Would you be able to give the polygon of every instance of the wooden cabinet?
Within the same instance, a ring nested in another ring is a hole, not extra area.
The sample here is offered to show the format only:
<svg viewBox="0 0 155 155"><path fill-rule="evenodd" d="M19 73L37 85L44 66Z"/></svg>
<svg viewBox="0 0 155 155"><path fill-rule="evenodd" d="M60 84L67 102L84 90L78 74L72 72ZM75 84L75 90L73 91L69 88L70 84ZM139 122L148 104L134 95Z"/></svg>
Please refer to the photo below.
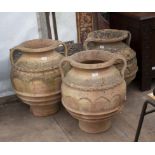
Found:
<svg viewBox="0 0 155 155"><path fill-rule="evenodd" d="M87 37L88 33L89 33L95 30L109 28L109 23L107 23L107 22L103 17L100 12L76 12L76 17L77 29L78 41L79 43L83 43Z"/></svg>
<svg viewBox="0 0 155 155"><path fill-rule="evenodd" d="M151 88L151 84L152 78L155 78L155 13L126 13L120 13L116 12L118 13L110 13L110 26L111 28L128 30L131 32L132 36L131 43L131 47L136 51L138 63L139 70L137 74L137 78L139 82L141 90L143 91L148 90Z"/></svg>

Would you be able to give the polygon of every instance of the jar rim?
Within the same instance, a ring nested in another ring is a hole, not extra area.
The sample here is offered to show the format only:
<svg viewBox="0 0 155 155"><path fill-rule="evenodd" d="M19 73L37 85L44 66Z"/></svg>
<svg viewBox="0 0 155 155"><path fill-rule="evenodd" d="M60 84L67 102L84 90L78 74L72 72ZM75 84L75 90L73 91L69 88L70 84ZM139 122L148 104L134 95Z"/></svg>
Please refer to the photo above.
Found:
<svg viewBox="0 0 155 155"><path fill-rule="evenodd" d="M71 65L77 68L84 69L101 69L109 67L113 65L115 60L114 56L115 54L108 52L110 51L100 50L87 50L85 51L81 51L72 55L73 56L69 56L71 61L70 60Z"/></svg>
<svg viewBox="0 0 155 155"><path fill-rule="evenodd" d="M53 50L59 46L62 42L60 41L49 39L34 39L26 41L15 47L13 48L16 48L18 50L22 50L24 52L35 53L39 53L48 51Z"/></svg>
<svg viewBox="0 0 155 155"><path fill-rule="evenodd" d="M125 30L109 29L106 29L102 30L97 30L89 33L87 38L86 41L90 41L91 40L95 42L99 42L108 43L121 41L127 38L129 34L129 32Z"/></svg>

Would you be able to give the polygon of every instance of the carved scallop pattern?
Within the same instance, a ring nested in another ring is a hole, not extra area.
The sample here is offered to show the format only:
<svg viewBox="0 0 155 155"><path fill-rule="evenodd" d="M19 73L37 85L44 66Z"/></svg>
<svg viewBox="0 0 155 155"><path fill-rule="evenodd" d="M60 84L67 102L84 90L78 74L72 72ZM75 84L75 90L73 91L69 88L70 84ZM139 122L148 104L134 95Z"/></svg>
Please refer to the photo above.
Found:
<svg viewBox="0 0 155 155"><path fill-rule="evenodd" d="M102 96L98 98L94 101L94 102L92 110L94 112L102 112L108 110L109 110L109 109L111 105L110 104L110 100L109 100L106 98Z"/></svg>
<svg viewBox="0 0 155 155"><path fill-rule="evenodd" d="M79 110L82 112L91 112L92 108L91 109L92 101L90 99L86 98L81 98L78 100Z"/></svg>
<svg viewBox="0 0 155 155"><path fill-rule="evenodd" d="M118 93L117 95L113 96L111 102L112 108L116 108L116 107L120 106L121 102L121 97Z"/></svg>
<svg viewBox="0 0 155 155"><path fill-rule="evenodd" d="M70 108L75 110L79 110L79 106L77 100L76 100L70 96L65 96L64 95L63 100L66 106Z"/></svg>
<svg viewBox="0 0 155 155"><path fill-rule="evenodd" d="M102 112L112 110L119 106L120 106L121 102L121 96L119 94L112 96L112 100L107 99L107 98L102 96L94 100L94 102L87 98L81 98L78 100L77 100L70 96L67 96L63 97L64 102L66 106L70 108L75 110L79 110L81 112Z"/></svg>

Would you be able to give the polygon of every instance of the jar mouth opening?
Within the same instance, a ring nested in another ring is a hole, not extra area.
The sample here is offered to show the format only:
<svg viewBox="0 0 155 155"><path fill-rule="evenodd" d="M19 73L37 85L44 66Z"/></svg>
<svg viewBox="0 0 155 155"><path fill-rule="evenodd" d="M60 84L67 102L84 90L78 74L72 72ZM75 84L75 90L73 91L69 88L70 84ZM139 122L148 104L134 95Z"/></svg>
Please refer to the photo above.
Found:
<svg viewBox="0 0 155 155"><path fill-rule="evenodd" d="M54 42L49 39L33 39L35 40L30 40L23 43L22 44L23 47L28 48L34 49L45 48L50 46L53 45Z"/></svg>
<svg viewBox="0 0 155 155"><path fill-rule="evenodd" d="M88 35L88 40L92 38L96 40L97 41L108 42L112 42L121 41L127 38L128 36L128 31L123 30L109 29L105 29L103 30L99 30L92 32L91 31Z"/></svg>
<svg viewBox="0 0 155 155"><path fill-rule="evenodd" d="M91 59L93 60L88 60L80 62L83 64L97 64L106 62L101 60L97 60Z"/></svg>
<svg viewBox="0 0 155 155"><path fill-rule="evenodd" d="M71 62L74 67L84 69L98 69L105 68L111 66L111 63L113 60L114 59L113 54L108 51L100 50L86 50L88 51L83 51L76 53L71 56L70 56L72 61Z"/></svg>
<svg viewBox="0 0 155 155"><path fill-rule="evenodd" d="M59 45L61 45L62 42L56 40L48 39L32 39L34 40L29 40L22 43L18 46L16 47L15 48L23 50L23 52L28 52L32 53L39 52L44 52L56 49Z"/></svg>

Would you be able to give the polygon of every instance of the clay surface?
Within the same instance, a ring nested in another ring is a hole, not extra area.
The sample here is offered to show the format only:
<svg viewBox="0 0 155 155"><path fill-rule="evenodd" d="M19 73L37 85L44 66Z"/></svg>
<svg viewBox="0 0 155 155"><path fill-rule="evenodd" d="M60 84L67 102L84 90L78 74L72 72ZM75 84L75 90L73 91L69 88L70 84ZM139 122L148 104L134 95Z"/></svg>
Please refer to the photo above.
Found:
<svg viewBox="0 0 155 155"><path fill-rule="evenodd" d="M126 84L124 80L124 72L126 68L126 61L123 57L118 54L113 54L107 51L97 50L91 50L89 51L83 51L72 55L63 59L60 64L60 69L62 77L62 84L61 88L62 94L62 102L64 106L71 115L75 118L79 120L79 127L83 130L89 133L96 133L106 131L110 127L111 123L112 116L116 114L122 107L125 99L126 93ZM123 65L120 72L114 65L116 61L121 61ZM69 67L67 71L63 68L67 63Z"/></svg>
<svg viewBox="0 0 155 155"><path fill-rule="evenodd" d="M65 55L67 55L67 51L66 46L61 42L48 39L38 39L34 40L31 40L23 43L10 50L10 58L12 66L11 73L11 79L13 87L18 97L25 103L29 105L30 105L30 109L32 113L36 116L45 116L50 115L57 112L59 108L58 102L59 103L61 99L60 91L61 83L61 77L59 69L59 63L60 61L64 56L58 53L55 49L60 45L61 45L65 46Z"/></svg>
<svg viewBox="0 0 155 155"><path fill-rule="evenodd" d="M131 36L130 32L123 30L107 29L103 29L105 30L100 30L89 33L87 38L84 44L86 50L87 49L101 49L110 51L112 53L116 53L120 54L126 59L127 63L127 67L125 73L125 80L127 83L128 84L135 78L137 70L138 70L137 64L136 53L130 47ZM121 68L122 64L121 62L116 62L115 66L119 69Z"/></svg>

